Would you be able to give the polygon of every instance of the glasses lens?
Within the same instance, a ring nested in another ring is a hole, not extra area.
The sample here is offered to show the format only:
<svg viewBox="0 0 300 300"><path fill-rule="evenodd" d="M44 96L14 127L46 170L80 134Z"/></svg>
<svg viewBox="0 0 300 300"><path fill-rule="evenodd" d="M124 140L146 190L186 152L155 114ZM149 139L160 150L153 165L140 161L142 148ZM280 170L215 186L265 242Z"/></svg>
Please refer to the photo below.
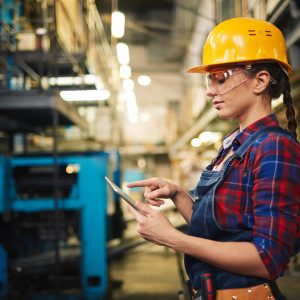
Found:
<svg viewBox="0 0 300 300"><path fill-rule="evenodd" d="M207 76L206 80L208 89L212 90L213 93L222 94L228 92L228 91L233 89L248 79L248 77L244 71L240 69L227 69L229 70L224 70L212 72Z"/></svg>

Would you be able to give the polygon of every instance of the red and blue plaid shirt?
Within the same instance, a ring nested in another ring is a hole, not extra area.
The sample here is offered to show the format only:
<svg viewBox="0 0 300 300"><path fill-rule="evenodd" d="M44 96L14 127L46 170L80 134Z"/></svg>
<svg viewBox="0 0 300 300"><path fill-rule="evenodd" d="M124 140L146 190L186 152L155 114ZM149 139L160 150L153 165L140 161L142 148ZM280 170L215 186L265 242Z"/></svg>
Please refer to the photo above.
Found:
<svg viewBox="0 0 300 300"><path fill-rule="evenodd" d="M288 265L289 260L293 253L294 240L300 235L300 146L293 138L275 133L268 133L257 141L247 152L242 162L236 162L235 167L217 191L215 199L217 221L225 228L240 228L252 231L253 237L252 243L256 246L262 260L273 279L281 275ZM233 133L226 138L215 162L215 165L222 160L231 146L235 150L250 136L260 129L271 126L279 126L276 116L272 114L255 122L231 139L229 138L237 133ZM224 143L229 140L229 146Z"/></svg>

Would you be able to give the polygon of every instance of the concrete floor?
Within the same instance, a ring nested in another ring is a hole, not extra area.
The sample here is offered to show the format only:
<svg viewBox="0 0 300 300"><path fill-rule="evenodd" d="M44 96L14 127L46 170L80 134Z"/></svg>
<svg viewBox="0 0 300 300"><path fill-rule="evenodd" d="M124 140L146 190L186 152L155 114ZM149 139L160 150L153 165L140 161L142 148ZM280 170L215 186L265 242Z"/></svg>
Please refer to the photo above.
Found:
<svg viewBox="0 0 300 300"><path fill-rule="evenodd" d="M123 257L112 262L110 266L110 275L115 283L112 294L109 298L113 300L168 300L177 299L177 291L182 288L181 281L178 269L178 258L173 251L150 243L145 244L127 252ZM288 300L300 300L300 272L289 272L286 276L278 280L278 284ZM120 283L120 287L116 288L116 283ZM295 270L294 266L292 269Z"/></svg>
<svg viewBox="0 0 300 300"><path fill-rule="evenodd" d="M148 243L128 252L125 257L113 262L110 267L110 273L112 280L121 281L123 285L118 289L114 289L112 297L113 300L149 300L158 300L162 299L166 300L177 299L177 290L182 289L178 269L178 265L176 255L171 250Z"/></svg>

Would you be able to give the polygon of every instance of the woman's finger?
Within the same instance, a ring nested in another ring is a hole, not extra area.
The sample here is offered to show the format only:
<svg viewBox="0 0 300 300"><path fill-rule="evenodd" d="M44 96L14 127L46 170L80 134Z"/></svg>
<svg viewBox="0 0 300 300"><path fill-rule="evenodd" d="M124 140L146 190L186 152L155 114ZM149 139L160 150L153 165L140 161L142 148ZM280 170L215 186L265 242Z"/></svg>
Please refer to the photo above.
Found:
<svg viewBox="0 0 300 300"><path fill-rule="evenodd" d="M154 178L150 178L148 179L142 180L131 182L127 184L127 187L131 188L136 187L146 187L154 184L157 183L157 179L155 176Z"/></svg>
<svg viewBox="0 0 300 300"><path fill-rule="evenodd" d="M149 203L151 205L159 207L165 203L166 202L160 199L146 199L147 203Z"/></svg>
<svg viewBox="0 0 300 300"><path fill-rule="evenodd" d="M164 198L170 198L171 196L171 191L170 189L167 185L163 187L158 189L153 190L150 192L144 194L145 198L149 199Z"/></svg>

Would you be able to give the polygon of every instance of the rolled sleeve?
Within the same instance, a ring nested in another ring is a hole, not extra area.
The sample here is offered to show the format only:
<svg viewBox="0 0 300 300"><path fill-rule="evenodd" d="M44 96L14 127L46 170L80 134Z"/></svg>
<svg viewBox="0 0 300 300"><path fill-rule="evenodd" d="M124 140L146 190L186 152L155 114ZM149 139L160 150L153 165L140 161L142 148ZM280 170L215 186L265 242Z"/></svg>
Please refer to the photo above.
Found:
<svg viewBox="0 0 300 300"><path fill-rule="evenodd" d="M253 237L253 242L257 249L262 260L273 279L277 278L287 268L289 260L292 255L297 229L297 218L299 207L299 199L300 191L299 187L300 169L299 146L288 137L273 134L261 140L260 140L253 157L253 173L254 177L253 196L253 212L254 216Z"/></svg>

